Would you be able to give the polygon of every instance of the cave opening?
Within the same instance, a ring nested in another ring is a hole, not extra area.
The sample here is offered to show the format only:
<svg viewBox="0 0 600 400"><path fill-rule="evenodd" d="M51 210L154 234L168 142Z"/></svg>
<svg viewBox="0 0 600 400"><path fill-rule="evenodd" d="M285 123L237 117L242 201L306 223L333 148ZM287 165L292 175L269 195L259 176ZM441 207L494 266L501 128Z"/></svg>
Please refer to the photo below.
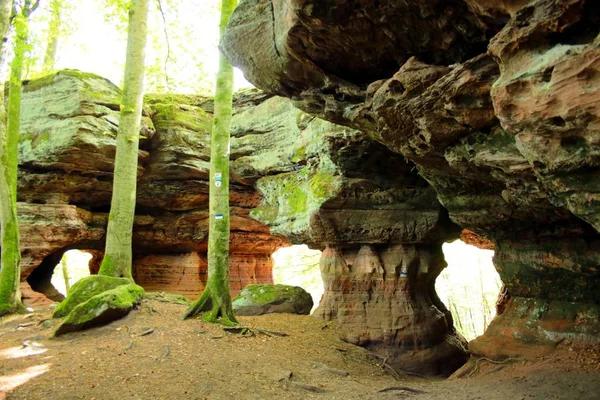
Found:
<svg viewBox="0 0 600 400"><path fill-rule="evenodd" d="M454 321L455 328L469 341L481 336L496 314L496 303L502 286L502 282L492 262L494 250L482 249L459 240L442 245L445 259L448 265L439 276L436 281L436 291L442 301L451 313Z"/></svg>
<svg viewBox="0 0 600 400"><path fill-rule="evenodd" d="M273 283L296 286L300 286L310 294L313 300L313 306L311 313L318 306L324 291L324 287L321 275L319 264L322 252L319 250L310 249L307 245L292 245L292 246L280 248L272 254L273 262Z"/></svg>
<svg viewBox="0 0 600 400"><path fill-rule="evenodd" d="M69 250L64 253L59 263L55 266L51 280L52 285L64 296L66 296L68 289L73 286L76 282L85 277L90 276L90 263L94 256L90 252L79 250Z"/></svg>
<svg viewBox="0 0 600 400"><path fill-rule="evenodd" d="M51 300L58 302L62 301L66 295L67 291L67 286L71 286L80 279L98 271L92 268L98 260L98 256L99 252L92 250L63 249L55 252L47 256L31 274L27 277L27 281L31 288L36 292L41 293ZM65 271L68 278L68 285L65 278Z"/></svg>

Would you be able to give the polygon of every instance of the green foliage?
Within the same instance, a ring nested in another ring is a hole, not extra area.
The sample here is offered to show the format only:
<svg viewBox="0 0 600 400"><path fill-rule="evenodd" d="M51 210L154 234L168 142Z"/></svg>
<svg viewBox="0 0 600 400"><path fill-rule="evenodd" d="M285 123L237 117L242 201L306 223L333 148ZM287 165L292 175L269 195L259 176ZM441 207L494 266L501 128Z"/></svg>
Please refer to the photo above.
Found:
<svg viewBox="0 0 600 400"><path fill-rule="evenodd" d="M49 60L58 60L61 65L94 71L119 83L124 60L114 49L119 47L118 39L125 43L128 14L132 2L128 0L89 0L78 2L63 0L43 0L32 21L31 39L25 62L25 78L33 79L51 72L55 67ZM200 93L208 95L214 93L215 66L213 61L218 42L218 29L206 29L218 16L218 0L205 0L194 2L185 2L181 0L161 0L162 14L157 1L152 2L149 12L148 29L150 50L146 67L146 92L163 93ZM71 65L65 54L72 54L75 47L81 49L81 57L85 59L85 52L103 53L103 63L85 66L86 61L72 60L77 65ZM90 20L102 24L95 37L107 37L106 43L99 44L97 40L90 40L84 25ZM85 14L91 11L104 13L104 24ZM117 30L117 40L112 40ZM49 51L55 47L56 53Z"/></svg>
<svg viewBox="0 0 600 400"><path fill-rule="evenodd" d="M102 0L106 14L105 15L105 20L112 25L118 30L124 34L126 33L126 31L129 19L129 12L133 4L133 0Z"/></svg>

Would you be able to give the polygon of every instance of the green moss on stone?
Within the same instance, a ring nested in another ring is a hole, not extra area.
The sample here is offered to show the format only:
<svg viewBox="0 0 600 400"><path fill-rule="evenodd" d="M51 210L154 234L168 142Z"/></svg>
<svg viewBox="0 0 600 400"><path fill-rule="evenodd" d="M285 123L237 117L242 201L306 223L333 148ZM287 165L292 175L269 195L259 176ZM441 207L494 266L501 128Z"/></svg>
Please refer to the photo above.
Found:
<svg viewBox="0 0 600 400"><path fill-rule="evenodd" d="M84 72L79 70L73 69L65 69L31 80L23 81L23 88L24 92L28 92L37 90L43 87L49 86L54 83L55 79L60 76L72 77L81 81L89 79L99 79L107 81L111 86L115 85L107 79L97 75L93 73Z"/></svg>
<svg viewBox="0 0 600 400"><path fill-rule="evenodd" d="M93 275L82 279L72 286L68 293L67 297L58 305L53 314L53 318L60 318L65 316L68 314L79 305L89 300L89 299L106 291L114 289L120 286L130 284L129 280L125 278L118 278L107 276L97 275Z"/></svg>
<svg viewBox="0 0 600 400"><path fill-rule="evenodd" d="M263 196L260 205L251 212L251 217L270 226L272 233L281 234L293 241L302 242L309 234L311 220L313 216L325 202L337 196L341 186L341 178L337 173L335 166L322 164L310 167L306 166L298 171L269 176L259 179L256 185Z"/></svg>
<svg viewBox="0 0 600 400"><path fill-rule="evenodd" d="M258 315L273 312L286 312L302 314L308 314L313 306L312 297L302 287L277 284L278 285L262 284L252 284L246 286L241 292L232 302L234 310L242 315Z"/></svg>
<svg viewBox="0 0 600 400"><path fill-rule="evenodd" d="M309 183L310 192L315 199L322 200L327 200L331 196L337 192L339 188L339 182L337 178L333 175L325 171L319 170L315 175L310 178Z"/></svg>
<svg viewBox="0 0 600 400"><path fill-rule="evenodd" d="M59 326L54 333L55 336L99 325L103 325L127 315L141 300L144 294L144 289L133 283L128 283L112 289L104 291L90 298L72 309L63 322Z"/></svg>
<svg viewBox="0 0 600 400"><path fill-rule="evenodd" d="M153 119L156 127L161 127L165 124L176 125L198 132L210 132L212 124L212 117L200 108L192 108L184 109L178 104L155 104L153 107L154 115Z"/></svg>

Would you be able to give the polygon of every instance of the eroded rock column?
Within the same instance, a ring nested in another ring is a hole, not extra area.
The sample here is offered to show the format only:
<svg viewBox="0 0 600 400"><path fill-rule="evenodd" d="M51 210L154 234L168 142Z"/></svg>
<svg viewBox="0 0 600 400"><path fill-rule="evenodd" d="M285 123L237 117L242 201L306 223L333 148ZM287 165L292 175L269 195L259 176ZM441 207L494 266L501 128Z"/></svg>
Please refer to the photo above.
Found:
<svg viewBox="0 0 600 400"><path fill-rule="evenodd" d="M343 330L343 340L368 348L386 360L388 364L399 370L432 375L449 375L466 361L466 342L453 328L452 317L435 292L435 279L446 265L440 243L430 244L399 244L387 246L364 245L348 248L328 247L324 250L320 264L325 291L320 304L314 315L328 321L336 320Z"/></svg>
<svg viewBox="0 0 600 400"><path fill-rule="evenodd" d="M469 350L476 355L499 359L509 357L535 357L550 353L558 343L564 340L580 344L600 343L600 281L598 271L600 263L599 239L575 238L543 238L535 240L502 240L497 242L494 262L511 297L504 312L493 320L483 336L469 343Z"/></svg>

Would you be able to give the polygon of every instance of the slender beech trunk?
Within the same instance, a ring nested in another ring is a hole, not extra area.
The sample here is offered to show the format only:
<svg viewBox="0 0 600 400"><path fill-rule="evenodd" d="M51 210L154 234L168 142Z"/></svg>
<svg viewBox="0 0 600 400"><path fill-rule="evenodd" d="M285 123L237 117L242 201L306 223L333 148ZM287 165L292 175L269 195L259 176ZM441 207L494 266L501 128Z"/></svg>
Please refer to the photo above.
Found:
<svg viewBox="0 0 600 400"><path fill-rule="evenodd" d="M220 318L223 324L233 324L238 323L233 314L229 283L229 251L230 229L229 194L229 148L232 112L233 76L233 68L221 52L220 57L220 64L217 80L214 107L214 115L211 139L211 153L209 207L208 279L207 284L201 296L186 313L184 319L204 313L204 320L214 322ZM222 0L220 27L220 35L223 36L230 17L237 4L237 0Z"/></svg>
<svg viewBox="0 0 600 400"><path fill-rule="evenodd" d="M61 27L61 11L64 0L52 0L50 4L50 10L51 14L47 36L47 41L48 39L43 65L43 73L50 73L54 71L56 62L58 43Z"/></svg>
<svg viewBox="0 0 600 400"><path fill-rule="evenodd" d="M100 275L128 278L132 280L132 235L136 198L139 137L142 110L145 52L147 32L148 0L133 0L129 14L128 39L123 92L118 133L114 172L113 191L106 240L105 255L99 271Z"/></svg>
<svg viewBox="0 0 600 400"><path fill-rule="evenodd" d="M21 12L15 13L14 22L16 30L13 61L11 61L8 103L8 115L6 115L4 104L4 96L0 96L0 205L1 239L0 298L0 315L17 312L24 310L20 297L19 285L20 281L20 264L19 227L16 208L17 190L18 146L20 126L21 80L25 50L28 33L27 18L39 2L32 9L30 1L26 1ZM0 28L2 36L6 38L8 31L12 2L3 0L0 3ZM0 59L4 60L6 51L4 40L0 49Z"/></svg>
<svg viewBox="0 0 600 400"><path fill-rule="evenodd" d="M70 281L68 271L67 257L66 252L61 259L61 266L63 278L65 286L65 288L66 294L70 289Z"/></svg>

